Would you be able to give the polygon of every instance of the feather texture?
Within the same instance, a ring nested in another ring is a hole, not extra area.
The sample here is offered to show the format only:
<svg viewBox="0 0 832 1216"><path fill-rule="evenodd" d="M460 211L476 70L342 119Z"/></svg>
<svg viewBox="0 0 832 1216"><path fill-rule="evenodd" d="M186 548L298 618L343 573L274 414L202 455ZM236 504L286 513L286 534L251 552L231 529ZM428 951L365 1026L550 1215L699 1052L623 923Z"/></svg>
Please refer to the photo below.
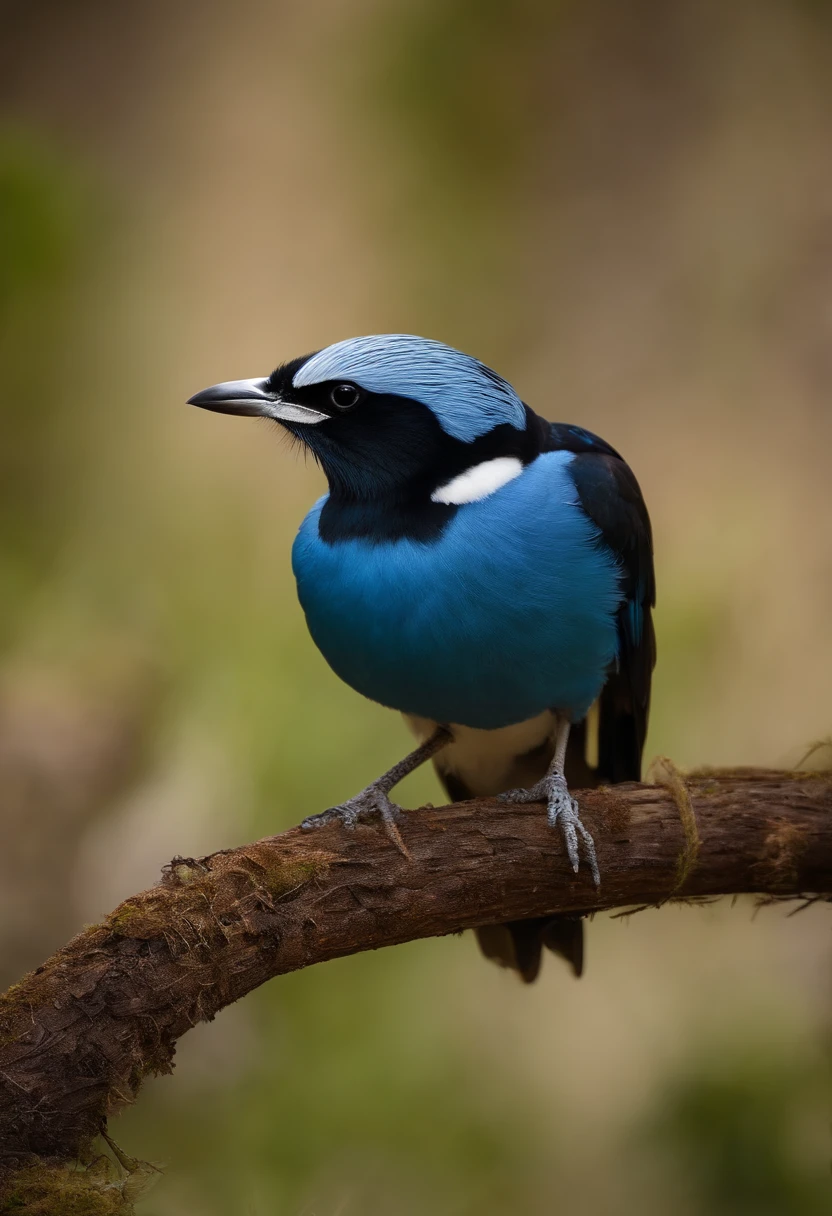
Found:
<svg viewBox="0 0 832 1216"><path fill-rule="evenodd" d="M361 693L388 706L437 721L488 729L525 721L552 707L574 719L582 718L602 687L617 649L616 613L621 601L620 576L615 558L598 542L598 530L579 505L569 470L572 453L543 453L516 478L486 498L462 507L432 543L421 543L405 538L383 544L353 538L330 545L321 540L318 524L325 500L319 501L304 521L292 552L299 595L313 639L338 675Z"/></svg>
<svg viewBox="0 0 832 1216"><path fill-rule="evenodd" d="M350 339L334 344L309 357L294 374L293 387L300 389L324 382L343 380L354 382L370 393L415 399L431 410L447 434L464 442L470 442L501 424L509 424L521 430L526 426L525 408L512 386L495 372L474 358L440 342L411 335L383 334Z"/></svg>
<svg viewBox="0 0 832 1216"><path fill-rule="evenodd" d="M436 488L431 495L431 501L448 505L461 505L481 500L497 490L522 473L524 466L516 456L505 456L474 464L448 482Z"/></svg>

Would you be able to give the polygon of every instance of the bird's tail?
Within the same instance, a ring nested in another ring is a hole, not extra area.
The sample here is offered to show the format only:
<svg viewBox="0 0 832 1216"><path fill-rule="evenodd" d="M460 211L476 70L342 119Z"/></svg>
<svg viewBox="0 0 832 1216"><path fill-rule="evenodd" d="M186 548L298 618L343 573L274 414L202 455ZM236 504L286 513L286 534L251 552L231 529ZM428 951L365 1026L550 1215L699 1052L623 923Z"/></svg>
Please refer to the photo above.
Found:
<svg viewBox="0 0 832 1216"><path fill-rule="evenodd" d="M565 765L565 776L570 790L576 791L604 784L640 780L643 740L639 726L639 716L634 710L629 683L614 672L609 677L598 702L585 720L573 726L569 736ZM566 960L577 978L582 974L584 963L584 924L581 915L533 918L478 928L475 932L483 955L500 965L515 970L526 983L534 982L539 972L544 947Z"/></svg>

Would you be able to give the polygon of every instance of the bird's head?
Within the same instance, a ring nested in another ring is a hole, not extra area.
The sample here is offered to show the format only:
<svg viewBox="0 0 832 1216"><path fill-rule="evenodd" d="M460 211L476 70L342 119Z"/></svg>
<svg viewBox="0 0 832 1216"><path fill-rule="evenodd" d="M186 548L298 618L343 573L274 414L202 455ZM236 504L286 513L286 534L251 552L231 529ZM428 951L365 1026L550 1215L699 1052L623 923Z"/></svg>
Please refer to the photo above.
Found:
<svg viewBox="0 0 832 1216"><path fill-rule="evenodd" d="M190 404L225 413L263 417L277 422L310 449L325 471L332 495L345 500L445 501L435 495L468 470L488 462L510 460L517 473L531 456L530 419L536 418L504 379L474 358L436 341L408 335L387 334L348 339L278 367L267 377L219 384L190 397ZM506 480L509 466L501 466Z"/></svg>

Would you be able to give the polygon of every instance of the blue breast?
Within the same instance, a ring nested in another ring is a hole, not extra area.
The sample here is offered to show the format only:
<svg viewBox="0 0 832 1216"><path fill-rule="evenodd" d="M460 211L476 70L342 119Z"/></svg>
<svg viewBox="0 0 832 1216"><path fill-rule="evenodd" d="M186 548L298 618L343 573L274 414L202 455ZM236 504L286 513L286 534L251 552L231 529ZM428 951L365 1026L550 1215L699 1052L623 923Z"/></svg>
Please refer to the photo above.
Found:
<svg viewBox="0 0 832 1216"><path fill-rule="evenodd" d="M598 695L616 651L615 612L621 601L619 572L613 555L600 543L597 530L579 506L569 467L571 452L541 454L520 476L485 499L461 507L434 544L404 539L377 544L359 538L326 545L317 534L322 498L305 518L293 547L293 564L300 599L312 637L335 672L361 694L390 707L439 721L491 729L526 720L550 707L579 719Z"/></svg>

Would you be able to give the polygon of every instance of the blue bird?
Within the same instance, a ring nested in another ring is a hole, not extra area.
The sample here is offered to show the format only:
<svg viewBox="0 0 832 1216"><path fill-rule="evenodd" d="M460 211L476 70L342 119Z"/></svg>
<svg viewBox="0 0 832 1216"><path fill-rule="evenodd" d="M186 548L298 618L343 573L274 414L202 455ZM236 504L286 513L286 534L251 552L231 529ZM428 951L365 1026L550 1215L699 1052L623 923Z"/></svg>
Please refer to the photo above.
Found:
<svg viewBox="0 0 832 1216"><path fill-rule="evenodd" d="M189 403L215 411L274 419L304 444L324 469L329 489L302 522L291 554L298 593L312 637L334 671L360 694L404 713L421 745L350 800L303 822L310 829L337 817L348 825L378 815L398 842L398 810L389 793L403 777L431 758L451 799L499 795L509 801L547 801L549 823L560 830L575 873L581 848L596 885L600 882L595 847L568 786L639 780L656 648L651 613L655 598L650 521L638 484L628 465L608 443L580 427L548 422L525 405L508 382L478 360L435 340L389 333L350 339L280 366L267 377L219 384L194 395ZM484 954L530 981L537 976L544 944L582 969L583 933L580 917L522 921L477 930ZM597 723L597 766L586 763L588 721Z"/></svg>

